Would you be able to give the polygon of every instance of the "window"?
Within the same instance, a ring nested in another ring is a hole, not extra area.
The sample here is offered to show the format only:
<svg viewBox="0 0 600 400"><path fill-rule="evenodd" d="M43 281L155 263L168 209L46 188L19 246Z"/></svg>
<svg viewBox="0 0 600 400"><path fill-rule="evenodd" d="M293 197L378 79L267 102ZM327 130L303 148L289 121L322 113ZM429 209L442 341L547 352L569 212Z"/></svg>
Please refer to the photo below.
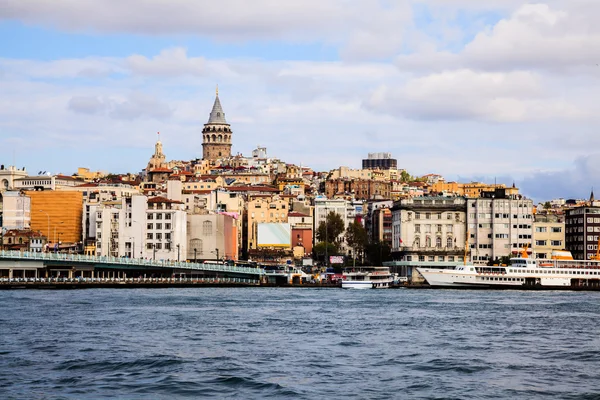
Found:
<svg viewBox="0 0 600 400"><path fill-rule="evenodd" d="M453 246L453 242L451 237L449 237L448 236L447 241L446 247L448 248L452 248Z"/></svg>
<svg viewBox="0 0 600 400"><path fill-rule="evenodd" d="M425 215L425 219L431 219L431 214L430 213L426 213Z"/></svg>
<svg viewBox="0 0 600 400"><path fill-rule="evenodd" d="M445 260L444 261L444 256L438 256L438 261L440 262L444 262Z"/></svg>
<svg viewBox="0 0 600 400"><path fill-rule="evenodd" d="M440 233L442 232L442 226L443 225L439 224L437 226L437 232Z"/></svg>
<svg viewBox="0 0 600 400"><path fill-rule="evenodd" d="M157 213L156 215L156 219L158 220L162 220L163 215L161 214L163 213Z"/></svg>
<svg viewBox="0 0 600 400"><path fill-rule="evenodd" d="M165 229L168 230L172 229L171 228L171 224L170 223L166 223L165 225Z"/></svg>
<svg viewBox="0 0 600 400"><path fill-rule="evenodd" d="M165 214L165 219L167 220L171 220L172 218L172 214L168 213Z"/></svg>
<svg viewBox="0 0 600 400"><path fill-rule="evenodd" d="M160 243L156 243L155 246L156 249L158 250L162 249L162 244Z"/></svg>
<svg viewBox="0 0 600 400"><path fill-rule="evenodd" d="M447 219L450 220L452 219L452 213L447 213Z"/></svg>
<svg viewBox="0 0 600 400"><path fill-rule="evenodd" d="M422 262L426 261L425 260L425 256L420 255L419 257L419 261Z"/></svg>
<svg viewBox="0 0 600 400"><path fill-rule="evenodd" d="M562 241L560 240L552 240L551 243L552 246L562 246Z"/></svg>
<svg viewBox="0 0 600 400"><path fill-rule="evenodd" d="M544 233L547 232L547 227L536 227L536 232L540 233Z"/></svg>
<svg viewBox="0 0 600 400"><path fill-rule="evenodd" d="M420 213L419 212L415 212L415 219L420 219Z"/></svg>
<svg viewBox="0 0 600 400"><path fill-rule="evenodd" d="M162 224L161 223L157 223L156 225L156 229L159 230L163 229L162 228Z"/></svg>
<svg viewBox="0 0 600 400"><path fill-rule="evenodd" d="M212 221L204 221L203 224L203 235L206 236L212 236L212 229L213 231L212 225Z"/></svg>
<svg viewBox="0 0 600 400"><path fill-rule="evenodd" d="M147 243L146 245L146 249L149 250L153 249L153 244L151 243Z"/></svg>
<svg viewBox="0 0 600 400"><path fill-rule="evenodd" d="M441 237L437 237L436 240L436 248L441 248L442 246L442 239Z"/></svg>
<svg viewBox="0 0 600 400"><path fill-rule="evenodd" d="M147 215L147 219L150 220L154 219L154 215L152 213L148 213Z"/></svg>
<svg viewBox="0 0 600 400"><path fill-rule="evenodd" d="M153 233L147 233L147 239L148 239L152 240L153 238Z"/></svg>
<svg viewBox="0 0 600 400"><path fill-rule="evenodd" d="M156 240L162 240L162 234L160 233L156 233Z"/></svg>
<svg viewBox="0 0 600 400"><path fill-rule="evenodd" d="M153 228L153 224L152 223L148 223L147 225L147 229L150 230L154 229Z"/></svg>
<svg viewBox="0 0 600 400"><path fill-rule="evenodd" d="M419 223L418 225L417 223L415 226L415 233L419 233L421 232L420 227Z"/></svg>
<svg viewBox="0 0 600 400"><path fill-rule="evenodd" d="M166 233L164 234L165 240L170 241L171 239L171 233Z"/></svg>
<svg viewBox="0 0 600 400"><path fill-rule="evenodd" d="M435 260L435 256L428 256L428 261L430 262L434 262Z"/></svg>
<svg viewBox="0 0 600 400"><path fill-rule="evenodd" d="M536 240L536 246L546 246L547 241L545 240Z"/></svg>
<svg viewBox="0 0 600 400"><path fill-rule="evenodd" d="M171 243L167 242L166 244L165 242L165 250L166 250L170 251L171 249Z"/></svg>
<svg viewBox="0 0 600 400"><path fill-rule="evenodd" d="M562 227L552 227L552 232L555 233L561 233L562 231Z"/></svg>
<svg viewBox="0 0 600 400"><path fill-rule="evenodd" d="M454 262L454 256L448 256L448 261L450 262Z"/></svg>
<svg viewBox="0 0 600 400"><path fill-rule="evenodd" d="M425 243L425 247L429 248L430 246L431 248L431 239L428 235L428 237L426 237Z"/></svg>

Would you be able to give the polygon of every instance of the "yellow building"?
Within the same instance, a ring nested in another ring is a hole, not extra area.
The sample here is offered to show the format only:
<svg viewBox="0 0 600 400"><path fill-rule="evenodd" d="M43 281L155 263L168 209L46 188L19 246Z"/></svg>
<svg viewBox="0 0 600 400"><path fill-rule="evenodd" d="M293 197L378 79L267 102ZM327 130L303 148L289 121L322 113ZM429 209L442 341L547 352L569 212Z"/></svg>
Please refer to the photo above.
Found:
<svg viewBox="0 0 600 400"><path fill-rule="evenodd" d="M533 232L533 247L532 249L536 258L545 259L551 258L552 252L566 248L565 237L565 218L564 214L554 214L538 213L534 215Z"/></svg>
<svg viewBox="0 0 600 400"><path fill-rule="evenodd" d="M508 187L504 184L489 184L477 182L465 183L447 182L440 181L430 185L430 192L441 193L454 194L471 198L479 198L483 192L488 192L493 191L496 189L505 189L507 195L515 195L519 193L518 187Z"/></svg>
<svg viewBox="0 0 600 400"><path fill-rule="evenodd" d="M250 197L247 204L248 234L248 249L254 249L258 248L257 243L257 228L259 223L283 223L288 222L289 203L287 199L283 199L277 195L270 195L255 195Z"/></svg>
<svg viewBox="0 0 600 400"><path fill-rule="evenodd" d="M73 177L82 179L85 181L90 181L94 179L104 178L107 174L106 172L99 171L93 172L88 168L79 167L76 174L75 173Z"/></svg>
<svg viewBox="0 0 600 400"><path fill-rule="evenodd" d="M54 243L59 241L67 243L75 243L82 240L82 226L83 196L81 192L73 191L27 191L25 194L31 198L31 229L35 231L39 231L49 236L48 241Z"/></svg>

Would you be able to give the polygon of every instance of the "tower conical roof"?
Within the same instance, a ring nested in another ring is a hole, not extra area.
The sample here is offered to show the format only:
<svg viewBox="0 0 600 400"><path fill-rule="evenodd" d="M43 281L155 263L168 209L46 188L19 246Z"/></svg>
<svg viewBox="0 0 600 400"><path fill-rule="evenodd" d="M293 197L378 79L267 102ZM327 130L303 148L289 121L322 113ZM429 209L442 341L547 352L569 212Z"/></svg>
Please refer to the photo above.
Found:
<svg viewBox="0 0 600 400"><path fill-rule="evenodd" d="M208 121L207 124L227 124L225 117L219 98L218 93L217 93L213 107Z"/></svg>

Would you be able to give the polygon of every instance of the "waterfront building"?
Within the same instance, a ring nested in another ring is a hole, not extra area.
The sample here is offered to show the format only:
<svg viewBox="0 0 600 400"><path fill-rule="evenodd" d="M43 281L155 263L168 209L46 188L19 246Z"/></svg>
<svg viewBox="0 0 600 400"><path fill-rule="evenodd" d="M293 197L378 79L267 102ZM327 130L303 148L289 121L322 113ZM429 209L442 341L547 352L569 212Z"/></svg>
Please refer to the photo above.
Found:
<svg viewBox="0 0 600 400"><path fill-rule="evenodd" d="M40 231L46 234L50 243L64 242L73 244L81 242L82 238L83 202L83 195L81 191L48 190L36 191L26 191L25 194L31 198L31 220L30 225L32 231Z"/></svg>
<svg viewBox="0 0 600 400"><path fill-rule="evenodd" d="M15 180L17 179L24 178L28 176L28 172L24 169L26 168L18 169L14 166L10 166L0 165L0 193L9 190L16 190Z"/></svg>
<svg viewBox="0 0 600 400"><path fill-rule="evenodd" d="M44 250L46 242L46 237L41 232L28 229L11 229L3 232L0 250L12 250L34 252L39 253Z"/></svg>
<svg viewBox="0 0 600 400"><path fill-rule="evenodd" d="M534 213L532 250L535 255L535 257L540 259L551 258L552 252L556 250L563 250L565 247L565 214L543 213Z"/></svg>
<svg viewBox="0 0 600 400"><path fill-rule="evenodd" d="M191 260L238 260L238 235L235 218L232 215L211 213L213 214L187 214L187 223L189 227L187 233L187 248L186 259Z"/></svg>
<svg viewBox="0 0 600 400"><path fill-rule="evenodd" d="M283 199L278 195L262 195L257 194L248 196L247 211L246 240L247 246L245 250L258 249L258 224L263 223L287 223L288 219L289 205L287 200Z"/></svg>
<svg viewBox="0 0 600 400"><path fill-rule="evenodd" d="M224 112L221 105L217 89L215 100L209 118L202 131L203 137L203 160L215 161L220 158L231 157L232 137L232 132L230 126L226 121Z"/></svg>
<svg viewBox="0 0 600 400"><path fill-rule="evenodd" d="M532 247L533 233L533 201L520 195L510 195L503 189L497 189L493 192L482 192L482 197L476 198L468 198L467 203L467 223L471 253L471 261L475 264L485 264L505 256L509 256L521 250L524 246Z"/></svg>
<svg viewBox="0 0 600 400"><path fill-rule="evenodd" d="M598 246L600 238L600 202L596 202L592 191L590 199L586 204L566 210L565 223L565 235L566 249L570 251L575 259L584 260L589 260L595 258L598 252Z"/></svg>
<svg viewBox="0 0 600 400"><path fill-rule="evenodd" d="M312 253L313 243L313 218L311 215L299 212L293 211L288 213L288 221L291 227L292 243L292 248L294 248L294 258L301 258ZM296 250L298 248L302 248L302 251Z"/></svg>
<svg viewBox="0 0 600 400"><path fill-rule="evenodd" d="M7 230L27 230L30 228L31 214L31 198L18 191L6 191L0 195L0 228Z"/></svg>
<svg viewBox="0 0 600 400"><path fill-rule="evenodd" d="M424 196L404 199L395 202L391 209L392 219L392 255L395 260L408 261L447 263L451 265L464 261L466 237L466 200L460 197Z"/></svg>
<svg viewBox="0 0 600 400"><path fill-rule="evenodd" d="M391 200L373 200L367 202L364 215L364 225L370 239L375 242L378 241L384 241L384 236L389 235L389 243L391 248L391 211L388 215L386 212L380 212L380 210L390 210L394 202ZM387 232L388 228L389 223L389 232Z"/></svg>

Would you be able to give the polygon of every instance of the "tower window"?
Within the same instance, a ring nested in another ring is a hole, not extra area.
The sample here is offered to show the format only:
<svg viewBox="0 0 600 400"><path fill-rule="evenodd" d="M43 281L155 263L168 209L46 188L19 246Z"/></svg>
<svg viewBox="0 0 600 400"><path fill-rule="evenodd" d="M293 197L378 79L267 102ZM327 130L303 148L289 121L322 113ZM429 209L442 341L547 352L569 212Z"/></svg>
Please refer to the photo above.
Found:
<svg viewBox="0 0 600 400"><path fill-rule="evenodd" d="M220 112L217 112L217 117L220 117Z"/></svg>

